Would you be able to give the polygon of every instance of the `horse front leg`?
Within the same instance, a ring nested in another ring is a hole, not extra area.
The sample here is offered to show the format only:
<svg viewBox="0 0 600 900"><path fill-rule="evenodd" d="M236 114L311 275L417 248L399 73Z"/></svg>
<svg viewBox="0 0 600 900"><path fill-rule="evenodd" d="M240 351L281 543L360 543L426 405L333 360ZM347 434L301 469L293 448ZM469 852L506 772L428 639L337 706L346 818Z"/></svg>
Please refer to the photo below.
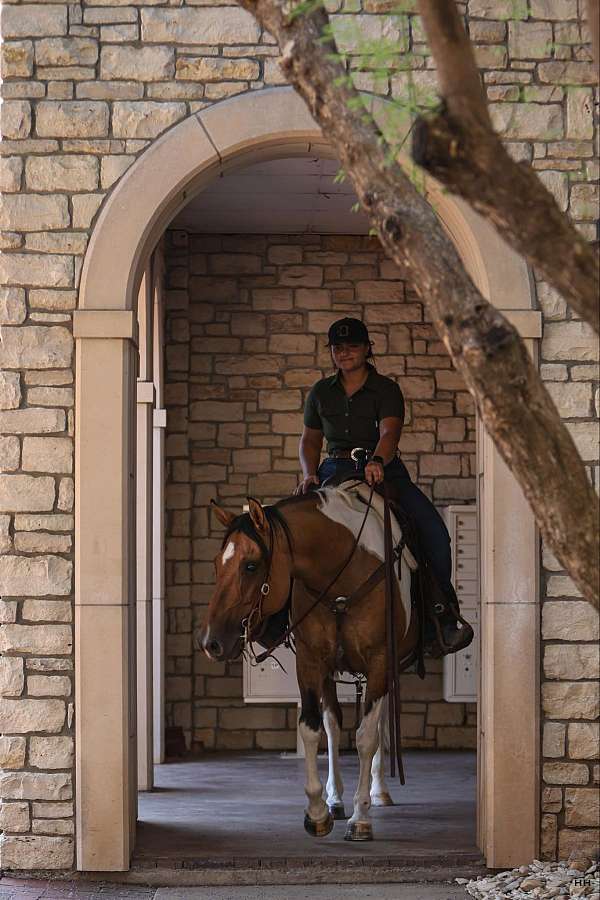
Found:
<svg viewBox="0 0 600 900"><path fill-rule="evenodd" d="M308 801L304 822L304 828L312 836L321 837L330 833L333 827L333 818L323 798L323 789L318 770L317 760L322 724L320 699L323 688L323 679L314 670L309 672L303 667L300 653L297 660L297 670L302 706L299 727L299 732L305 748L305 766L306 776L305 791Z"/></svg>
<svg viewBox="0 0 600 900"><path fill-rule="evenodd" d="M379 744L372 763L371 772L371 804L378 807L394 805L393 801L386 784L385 777L385 767L386 757L389 751L388 699L387 694L382 703L378 730L379 734Z"/></svg>
<svg viewBox="0 0 600 900"><path fill-rule="evenodd" d="M339 747L342 719L342 711L338 701L335 683L332 677L328 676L324 681L323 699L324 703L323 720L328 742L328 778L326 788L328 809L335 820L347 819L343 803L343 783L339 760Z"/></svg>
<svg viewBox="0 0 600 900"><path fill-rule="evenodd" d="M371 784L371 768L379 740L379 724L383 702L383 685L378 692L372 691L368 678L365 708L366 710L356 735L356 742L360 765L358 786L354 798L354 810L345 834L345 840L354 841L365 841L373 839L372 825L369 812L371 804L370 790Z"/></svg>

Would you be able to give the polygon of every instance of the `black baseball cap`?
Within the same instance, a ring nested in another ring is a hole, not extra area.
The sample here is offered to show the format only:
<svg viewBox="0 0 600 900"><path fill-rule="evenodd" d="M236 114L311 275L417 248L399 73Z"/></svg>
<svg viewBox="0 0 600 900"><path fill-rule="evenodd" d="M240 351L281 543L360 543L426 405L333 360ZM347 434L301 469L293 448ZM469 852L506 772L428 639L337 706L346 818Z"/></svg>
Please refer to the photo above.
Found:
<svg viewBox="0 0 600 900"><path fill-rule="evenodd" d="M328 331L328 342L327 347L333 344L350 343L370 343L368 331L366 326L361 320L350 317L346 317L334 322L330 327Z"/></svg>

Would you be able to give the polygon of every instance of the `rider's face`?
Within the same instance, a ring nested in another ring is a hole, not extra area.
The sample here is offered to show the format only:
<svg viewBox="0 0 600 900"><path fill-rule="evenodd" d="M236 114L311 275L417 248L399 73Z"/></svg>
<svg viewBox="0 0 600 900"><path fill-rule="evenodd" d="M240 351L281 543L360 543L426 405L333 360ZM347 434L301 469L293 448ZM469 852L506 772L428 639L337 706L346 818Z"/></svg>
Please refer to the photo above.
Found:
<svg viewBox="0 0 600 900"><path fill-rule="evenodd" d="M363 367L365 363L369 349L369 345L364 343L350 343L345 342L338 344L332 344L331 347L332 358L335 365L344 372L348 372Z"/></svg>

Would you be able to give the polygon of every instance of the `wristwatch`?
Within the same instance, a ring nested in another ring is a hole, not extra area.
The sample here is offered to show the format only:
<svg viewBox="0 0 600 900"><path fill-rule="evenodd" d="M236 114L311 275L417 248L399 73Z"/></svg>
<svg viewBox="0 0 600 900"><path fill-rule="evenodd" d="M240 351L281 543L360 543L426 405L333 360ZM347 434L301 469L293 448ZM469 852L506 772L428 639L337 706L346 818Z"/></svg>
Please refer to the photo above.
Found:
<svg viewBox="0 0 600 900"><path fill-rule="evenodd" d="M371 457L369 461L371 462L375 462L380 463L383 467L384 463L383 457L379 455L375 455Z"/></svg>

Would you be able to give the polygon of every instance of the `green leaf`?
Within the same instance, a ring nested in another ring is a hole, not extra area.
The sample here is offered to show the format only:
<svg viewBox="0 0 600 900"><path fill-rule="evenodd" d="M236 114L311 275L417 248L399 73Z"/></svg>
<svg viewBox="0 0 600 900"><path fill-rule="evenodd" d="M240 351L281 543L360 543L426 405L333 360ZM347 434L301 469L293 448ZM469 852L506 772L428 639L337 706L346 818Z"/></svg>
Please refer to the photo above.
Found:
<svg viewBox="0 0 600 900"><path fill-rule="evenodd" d="M303 14L309 16L317 10L323 8L324 4L323 0L301 0L301 2L288 13L287 18L289 22L293 21Z"/></svg>

